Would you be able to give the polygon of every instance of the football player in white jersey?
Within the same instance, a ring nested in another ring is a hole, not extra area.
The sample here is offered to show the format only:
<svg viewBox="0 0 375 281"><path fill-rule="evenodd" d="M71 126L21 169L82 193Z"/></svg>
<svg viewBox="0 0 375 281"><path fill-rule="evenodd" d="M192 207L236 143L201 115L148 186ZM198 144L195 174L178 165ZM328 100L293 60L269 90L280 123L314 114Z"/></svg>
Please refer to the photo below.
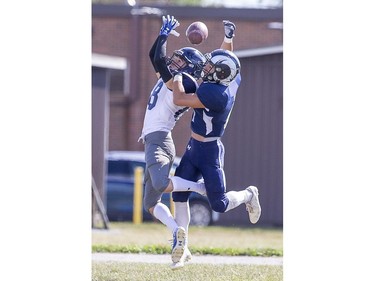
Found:
<svg viewBox="0 0 375 281"><path fill-rule="evenodd" d="M202 53L195 49L187 47L175 51L170 59L166 55L166 51L167 39L169 35L179 24L176 18L168 16L163 18L163 23L159 34L149 53L150 58L158 79L154 87L151 92L147 105L144 119L144 123L140 139L145 145L145 156L146 164L144 182L145 186L144 191L143 205L146 210L168 227L173 235L173 243L171 256L173 264L178 262L184 252L185 242L185 230L177 225L168 207L160 201L162 194L174 191L183 191L192 190L201 194L205 194L204 184L192 183L187 187L186 185L180 189L174 188L170 182L170 172L175 156L175 148L171 132L177 121L186 111L188 107L182 106L178 106L173 103L173 95L172 91L173 81L173 77L172 73L176 71L183 72L185 90L190 93L194 93L198 86L196 79L201 72L205 59Z"/></svg>

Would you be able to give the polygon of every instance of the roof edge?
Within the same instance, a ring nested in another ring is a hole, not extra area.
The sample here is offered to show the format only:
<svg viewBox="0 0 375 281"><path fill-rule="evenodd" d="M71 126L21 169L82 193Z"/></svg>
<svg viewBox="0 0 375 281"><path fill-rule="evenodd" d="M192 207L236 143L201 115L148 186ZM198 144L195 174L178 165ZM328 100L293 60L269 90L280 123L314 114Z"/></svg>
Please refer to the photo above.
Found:
<svg viewBox="0 0 375 281"><path fill-rule="evenodd" d="M240 20L244 19L251 20L268 20L283 21L283 8L271 8L267 9L251 8L220 8L208 7L186 6L162 6L154 5L134 7L120 4L92 4L92 17L130 17L134 15L151 16L157 16L171 14L179 18L198 18L200 17L205 19L214 18L225 18L229 20Z"/></svg>
<svg viewBox="0 0 375 281"><path fill-rule="evenodd" d="M234 51L238 58L242 58L259 56L272 54L283 53L283 48L282 44L277 46L264 47L262 48L250 49Z"/></svg>
<svg viewBox="0 0 375 281"><path fill-rule="evenodd" d="M92 53L92 66L97 67L107 68L114 69L122 70L126 69L127 65L127 61L126 58L122 57L107 55L100 54L96 53Z"/></svg>

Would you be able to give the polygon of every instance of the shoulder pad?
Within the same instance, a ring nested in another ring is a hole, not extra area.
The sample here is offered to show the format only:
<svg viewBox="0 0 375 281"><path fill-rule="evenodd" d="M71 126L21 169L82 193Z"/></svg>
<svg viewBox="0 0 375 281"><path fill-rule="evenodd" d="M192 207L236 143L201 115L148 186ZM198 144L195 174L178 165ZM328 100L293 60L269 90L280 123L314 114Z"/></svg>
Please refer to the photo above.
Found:
<svg viewBox="0 0 375 281"><path fill-rule="evenodd" d="M183 72L182 73L183 78L182 82L186 93L194 93L196 92L198 88L198 84L194 77L187 73Z"/></svg>

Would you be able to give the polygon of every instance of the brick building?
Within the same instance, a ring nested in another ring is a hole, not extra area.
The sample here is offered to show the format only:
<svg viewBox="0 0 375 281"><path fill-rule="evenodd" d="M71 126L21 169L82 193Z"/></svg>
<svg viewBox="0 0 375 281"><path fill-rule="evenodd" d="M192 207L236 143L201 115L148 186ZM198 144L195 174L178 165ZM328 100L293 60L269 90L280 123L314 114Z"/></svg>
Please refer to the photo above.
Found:
<svg viewBox="0 0 375 281"><path fill-rule="evenodd" d="M233 21L237 27L234 43L235 51L241 62L242 83L239 89L236 103L223 140L226 149L225 166L228 189L239 190L250 184L259 186L263 214L258 224L267 225L283 225L283 185L282 120L283 112L282 103L283 93L282 88L283 38L282 29L283 13L282 9L235 9L161 6L145 7L132 7L124 5L92 5L93 97L93 173L99 187L103 187L103 153L108 150L143 150L143 145L137 141L142 129L144 114L150 91L157 80L148 57L149 50L160 30L162 15L172 14L181 22L176 31L182 33L180 37L170 36L167 47L167 54L171 54L173 50L186 46L191 46L184 35L185 28L194 21L202 21L207 25L209 32L208 40L196 47L203 53L219 48L224 36L222 20L227 19ZM190 133L191 110L178 121L172 133L176 146L177 157L182 155ZM244 206L221 216L220 224L249 224Z"/></svg>

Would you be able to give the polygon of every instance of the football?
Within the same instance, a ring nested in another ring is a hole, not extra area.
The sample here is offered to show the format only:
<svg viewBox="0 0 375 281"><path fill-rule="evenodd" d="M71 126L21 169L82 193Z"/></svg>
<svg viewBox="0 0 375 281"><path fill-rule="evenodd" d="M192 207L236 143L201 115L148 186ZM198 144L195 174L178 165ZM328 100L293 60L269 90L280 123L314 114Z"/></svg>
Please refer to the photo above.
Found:
<svg viewBox="0 0 375 281"><path fill-rule="evenodd" d="M189 42L194 45L198 45L202 43L203 41L207 39L208 35L208 29L206 25L203 22L197 21L189 25L187 29L186 30L186 36Z"/></svg>

